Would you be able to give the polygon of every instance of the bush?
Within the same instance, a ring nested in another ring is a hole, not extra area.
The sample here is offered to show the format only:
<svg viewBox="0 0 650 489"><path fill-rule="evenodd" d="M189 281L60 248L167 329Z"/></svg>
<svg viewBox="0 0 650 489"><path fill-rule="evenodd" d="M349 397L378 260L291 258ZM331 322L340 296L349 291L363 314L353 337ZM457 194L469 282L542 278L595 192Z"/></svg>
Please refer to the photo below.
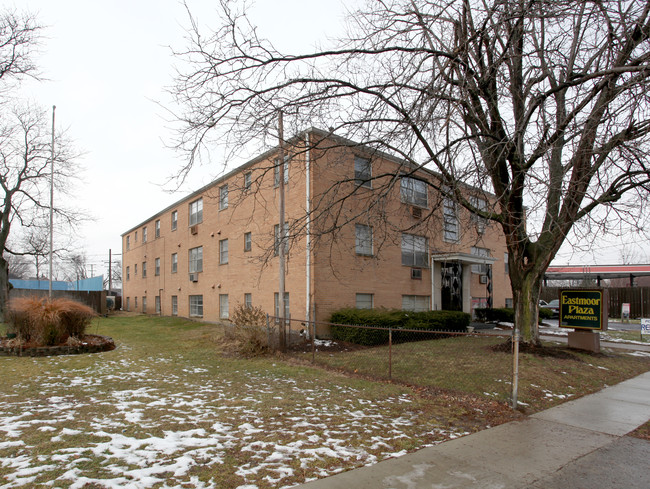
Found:
<svg viewBox="0 0 650 489"><path fill-rule="evenodd" d="M256 356L264 354L269 351L268 336L266 325L266 314L261 307L247 307L242 304L238 304L234 310L231 319L233 326L229 332L229 336L235 341L237 350L241 354L245 356Z"/></svg>
<svg viewBox="0 0 650 489"><path fill-rule="evenodd" d="M31 341L40 345L53 345L63 343L70 337L82 337L95 314L90 307L69 299L51 299L32 297L17 298L10 301L8 309L8 321L20 339L26 342Z"/></svg>
<svg viewBox="0 0 650 489"><path fill-rule="evenodd" d="M388 343L389 333L386 329L381 330L365 328L352 328L338 325L338 324L368 326L373 327L398 329L416 329L432 331L461 332L465 331L470 322L470 314L454 311L429 311L417 312L398 310L366 310L348 308L333 312L330 321L335 324L331 327L332 337L337 340L368 346ZM413 340L413 333L393 331L393 341L397 342ZM422 339L421 335L418 339Z"/></svg>
<svg viewBox="0 0 650 489"><path fill-rule="evenodd" d="M475 308L474 310L477 322L496 323L501 322L514 323L514 308ZM552 318L552 311L548 309L540 308L539 309L538 321L541 323L544 319L548 319Z"/></svg>

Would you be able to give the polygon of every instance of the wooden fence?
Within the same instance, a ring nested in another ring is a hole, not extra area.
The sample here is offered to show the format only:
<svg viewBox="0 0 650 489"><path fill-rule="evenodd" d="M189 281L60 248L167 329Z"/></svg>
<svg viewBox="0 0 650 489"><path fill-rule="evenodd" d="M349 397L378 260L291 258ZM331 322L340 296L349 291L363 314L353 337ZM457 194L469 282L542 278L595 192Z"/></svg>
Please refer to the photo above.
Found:
<svg viewBox="0 0 650 489"><path fill-rule="evenodd" d="M95 310L98 314L103 315L107 314L106 299L106 291L70 291L52 290L52 298L58 298L62 297L76 300L89 306ZM20 289L14 288L10 290L9 297L12 298L32 296L42 297L46 297L50 294L48 290Z"/></svg>
<svg viewBox="0 0 650 489"><path fill-rule="evenodd" d="M604 289L608 297L609 315L611 318L621 317L622 303L630 303L630 318L650 317L650 287L620 287L618 288L608 288ZM541 293L541 298L547 302L558 298L561 287L543 287Z"/></svg>

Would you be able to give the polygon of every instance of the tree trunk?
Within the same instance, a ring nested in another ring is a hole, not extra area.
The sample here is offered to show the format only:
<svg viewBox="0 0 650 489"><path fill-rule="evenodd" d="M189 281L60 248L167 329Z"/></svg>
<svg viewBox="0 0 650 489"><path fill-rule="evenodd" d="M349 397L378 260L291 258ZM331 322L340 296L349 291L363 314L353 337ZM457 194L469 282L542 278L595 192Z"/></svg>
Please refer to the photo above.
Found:
<svg viewBox="0 0 650 489"><path fill-rule="evenodd" d="M511 276L511 284L514 298L515 316L515 326L519 331L522 342L540 345L538 322L539 306L539 299L542 279L531 273L525 273L519 276Z"/></svg>
<svg viewBox="0 0 650 489"><path fill-rule="evenodd" d="M8 264L4 257L0 255L0 322L5 322L5 314L8 306L9 290Z"/></svg>

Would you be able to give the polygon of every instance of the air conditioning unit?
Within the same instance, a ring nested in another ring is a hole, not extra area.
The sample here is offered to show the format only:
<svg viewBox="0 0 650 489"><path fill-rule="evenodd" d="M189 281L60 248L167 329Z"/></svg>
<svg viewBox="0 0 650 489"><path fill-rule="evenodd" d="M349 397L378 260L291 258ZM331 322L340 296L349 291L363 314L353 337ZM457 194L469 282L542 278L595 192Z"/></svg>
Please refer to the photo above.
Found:
<svg viewBox="0 0 650 489"><path fill-rule="evenodd" d="M481 275L480 278L480 283L483 284L487 284L488 280L488 279L487 275Z"/></svg>
<svg viewBox="0 0 650 489"><path fill-rule="evenodd" d="M198 273L190 273L189 276L189 280L192 282L198 282Z"/></svg>
<svg viewBox="0 0 650 489"><path fill-rule="evenodd" d="M411 278L414 279L418 280L422 279L422 269L418 268L412 268L411 271Z"/></svg>
<svg viewBox="0 0 650 489"><path fill-rule="evenodd" d="M198 225L194 225L190 227L190 231L192 235L194 235L198 234Z"/></svg>
<svg viewBox="0 0 650 489"><path fill-rule="evenodd" d="M411 207L411 211L412 217L414 217L416 219L421 219L422 217L422 208L414 206Z"/></svg>

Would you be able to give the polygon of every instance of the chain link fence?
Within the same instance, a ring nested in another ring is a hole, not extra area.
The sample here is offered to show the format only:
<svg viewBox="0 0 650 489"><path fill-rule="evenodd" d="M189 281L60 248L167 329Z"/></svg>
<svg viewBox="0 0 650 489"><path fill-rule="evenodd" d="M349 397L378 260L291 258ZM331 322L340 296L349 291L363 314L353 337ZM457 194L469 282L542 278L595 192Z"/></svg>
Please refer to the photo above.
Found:
<svg viewBox="0 0 650 489"><path fill-rule="evenodd" d="M493 330L468 328L466 332L388 328L301 321L267 316L267 333L270 348L284 350L289 354L325 367L381 380L392 380L419 387L471 393L515 404L518 371L517 352L513 351L513 332L509 330ZM357 338L354 343L330 338ZM282 320L286 326L282 328Z"/></svg>

